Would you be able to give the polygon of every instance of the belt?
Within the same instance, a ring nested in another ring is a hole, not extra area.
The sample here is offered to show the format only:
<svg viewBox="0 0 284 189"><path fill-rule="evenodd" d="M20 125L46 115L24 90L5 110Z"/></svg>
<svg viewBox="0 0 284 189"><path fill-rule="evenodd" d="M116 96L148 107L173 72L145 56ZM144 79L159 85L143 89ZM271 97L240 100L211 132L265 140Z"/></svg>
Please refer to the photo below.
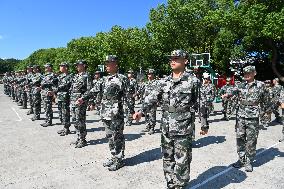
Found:
<svg viewBox="0 0 284 189"><path fill-rule="evenodd" d="M249 106L258 106L258 103L256 102L242 101L240 101L241 106L242 105Z"/></svg>
<svg viewBox="0 0 284 189"><path fill-rule="evenodd" d="M187 106L185 107L178 107L168 106L168 112L171 113L176 113L189 112L191 108Z"/></svg>

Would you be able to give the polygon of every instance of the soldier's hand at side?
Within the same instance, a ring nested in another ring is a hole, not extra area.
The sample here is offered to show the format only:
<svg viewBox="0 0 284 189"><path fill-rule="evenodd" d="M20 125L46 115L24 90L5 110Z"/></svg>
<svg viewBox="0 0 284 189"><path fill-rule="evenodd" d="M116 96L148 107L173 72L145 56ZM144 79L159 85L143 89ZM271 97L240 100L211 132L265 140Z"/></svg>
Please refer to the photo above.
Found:
<svg viewBox="0 0 284 189"><path fill-rule="evenodd" d="M93 111L95 109L95 105L90 105L90 111Z"/></svg>
<svg viewBox="0 0 284 189"><path fill-rule="evenodd" d="M142 113L140 112L135 112L133 115L133 119L137 121L139 121L141 119L142 115Z"/></svg>
<svg viewBox="0 0 284 189"><path fill-rule="evenodd" d="M76 104L79 105L83 104L84 100L82 98L78 98L80 99L77 99Z"/></svg>
<svg viewBox="0 0 284 189"><path fill-rule="evenodd" d="M200 135L207 135L208 134L208 130L201 130L200 133Z"/></svg>

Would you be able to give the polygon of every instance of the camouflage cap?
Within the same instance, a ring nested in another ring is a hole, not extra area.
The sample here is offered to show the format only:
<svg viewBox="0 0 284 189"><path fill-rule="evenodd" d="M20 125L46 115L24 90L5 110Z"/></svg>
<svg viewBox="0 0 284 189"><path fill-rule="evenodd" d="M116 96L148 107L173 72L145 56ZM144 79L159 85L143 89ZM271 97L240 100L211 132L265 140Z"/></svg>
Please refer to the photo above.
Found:
<svg viewBox="0 0 284 189"><path fill-rule="evenodd" d="M39 65L33 65L32 69L33 67L33 69L37 68L41 68L40 67Z"/></svg>
<svg viewBox="0 0 284 189"><path fill-rule="evenodd" d="M279 82L279 78L274 78L275 81Z"/></svg>
<svg viewBox="0 0 284 189"><path fill-rule="evenodd" d="M77 60L77 62L73 65L87 65L87 62L84 60Z"/></svg>
<svg viewBox="0 0 284 189"><path fill-rule="evenodd" d="M52 67L54 66L50 63L46 63L44 66L45 68L48 67Z"/></svg>
<svg viewBox="0 0 284 189"><path fill-rule="evenodd" d="M179 49L180 50L176 50L172 51L170 55L167 56L169 57L178 57L187 59L188 57L188 53L186 51Z"/></svg>
<svg viewBox="0 0 284 189"><path fill-rule="evenodd" d="M264 83L269 84L272 82L269 80L265 80Z"/></svg>
<svg viewBox="0 0 284 189"><path fill-rule="evenodd" d="M148 69L147 73L150 74L154 74L155 72L155 70L153 69Z"/></svg>
<svg viewBox="0 0 284 189"><path fill-rule="evenodd" d="M116 55L107 55L105 59L105 63L110 62L118 62L118 59Z"/></svg>
<svg viewBox="0 0 284 189"><path fill-rule="evenodd" d="M29 68L33 68L33 65L28 65L26 68L28 69Z"/></svg>
<svg viewBox="0 0 284 189"><path fill-rule="evenodd" d="M98 71L95 71L95 74L100 74L102 72Z"/></svg>
<svg viewBox="0 0 284 189"><path fill-rule="evenodd" d="M129 69L127 73L133 74L134 72L131 68L130 71Z"/></svg>
<svg viewBox="0 0 284 189"><path fill-rule="evenodd" d="M248 73L255 72L256 71L255 66L246 66L243 70L244 73Z"/></svg>
<svg viewBox="0 0 284 189"><path fill-rule="evenodd" d="M62 64L61 62L59 66L64 66L68 67L69 66L67 62L62 62Z"/></svg>

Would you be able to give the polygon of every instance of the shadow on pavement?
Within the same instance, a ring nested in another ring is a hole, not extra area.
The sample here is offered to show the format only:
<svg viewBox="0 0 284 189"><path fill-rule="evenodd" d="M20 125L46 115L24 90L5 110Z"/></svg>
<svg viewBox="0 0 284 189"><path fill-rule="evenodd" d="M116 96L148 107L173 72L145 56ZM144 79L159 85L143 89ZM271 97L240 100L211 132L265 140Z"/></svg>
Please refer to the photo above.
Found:
<svg viewBox="0 0 284 189"><path fill-rule="evenodd" d="M228 185L232 183L240 183L244 181L247 177L246 173L238 169L234 169L233 167L233 169L229 171L229 172L222 175L221 175L215 179L212 180L197 188L200 189L219 189L223 188ZM197 178L189 182L188 186L185 188L189 189L205 181L209 178L227 169L229 167L225 166L216 166L214 167L213 167L200 174Z"/></svg>
<svg viewBox="0 0 284 189"><path fill-rule="evenodd" d="M125 166L134 166L145 162L149 162L161 159L162 157L162 155L160 147L145 151L135 156L128 158L127 158L124 160L125 164Z"/></svg>
<svg viewBox="0 0 284 189"><path fill-rule="evenodd" d="M211 144L217 144L222 143L226 141L225 136L210 136L202 138L201 138L195 141L193 141L193 146L191 147L195 148L199 148L210 145Z"/></svg>
<svg viewBox="0 0 284 189"><path fill-rule="evenodd" d="M100 131L104 131L105 129L105 127L95 127L97 128L92 128L86 129L88 133L89 132L93 132Z"/></svg>
<svg viewBox="0 0 284 189"><path fill-rule="evenodd" d="M199 187L197 188L200 189L220 189L225 187L232 183L240 183L246 179L247 177L246 173L238 169L233 168L226 173L214 179ZM275 148L271 148L256 157L256 161L254 162L253 163L253 167L259 167L275 159L275 157L284 157L284 152L280 152L279 149ZM195 186L196 185L205 181L209 178L227 169L229 167L223 166L217 166L212 168L211 168L206 171L205 172L200 174L197 178L189 182L188 189ZM257 152L264 150L264 148L262 148L257 150Z"/></svg>
<svg viewBox="0 0 284 189"><path fill-rule="evenodd" d="M269 149L258 156L256 157L256 161L254 161L252 165L254 166L252 167L259 167L264 164L275 159L275 157L284 157L284 152L280 152L278 148L271 148ZM261 148L257 150L257 153L265 149L263 148Z"/></svg>
<svg viewBox="0 0 284 189"><path fill-rule="evenodd" d="M86 123L96 123L102 121L99 119L94 119L90 120L86 120Z"/></svg>
<svg viewBox="0 0 284 189"><path fill-rule="evenodd" d="M142 137L143 134L144 136L143 132L142 134L127 134L123 135L125 136L125 141L132 141ZM93 140L87 141L88 146L89 145L94 145L108 143L108 142L107 138L102 138L100 139Z"/></svg>

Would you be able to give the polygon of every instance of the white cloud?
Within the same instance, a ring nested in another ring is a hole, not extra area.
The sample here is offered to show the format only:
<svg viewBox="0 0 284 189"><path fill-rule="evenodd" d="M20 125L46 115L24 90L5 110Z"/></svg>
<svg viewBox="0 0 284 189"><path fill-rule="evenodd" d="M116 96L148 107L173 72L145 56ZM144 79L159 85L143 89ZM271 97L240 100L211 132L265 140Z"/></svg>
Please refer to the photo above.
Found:
<svg viewBox="0 0 284 189"><path fill-rule="evenodd" d="M0 36L0 40L4 38L1 34Z"/></svg>

